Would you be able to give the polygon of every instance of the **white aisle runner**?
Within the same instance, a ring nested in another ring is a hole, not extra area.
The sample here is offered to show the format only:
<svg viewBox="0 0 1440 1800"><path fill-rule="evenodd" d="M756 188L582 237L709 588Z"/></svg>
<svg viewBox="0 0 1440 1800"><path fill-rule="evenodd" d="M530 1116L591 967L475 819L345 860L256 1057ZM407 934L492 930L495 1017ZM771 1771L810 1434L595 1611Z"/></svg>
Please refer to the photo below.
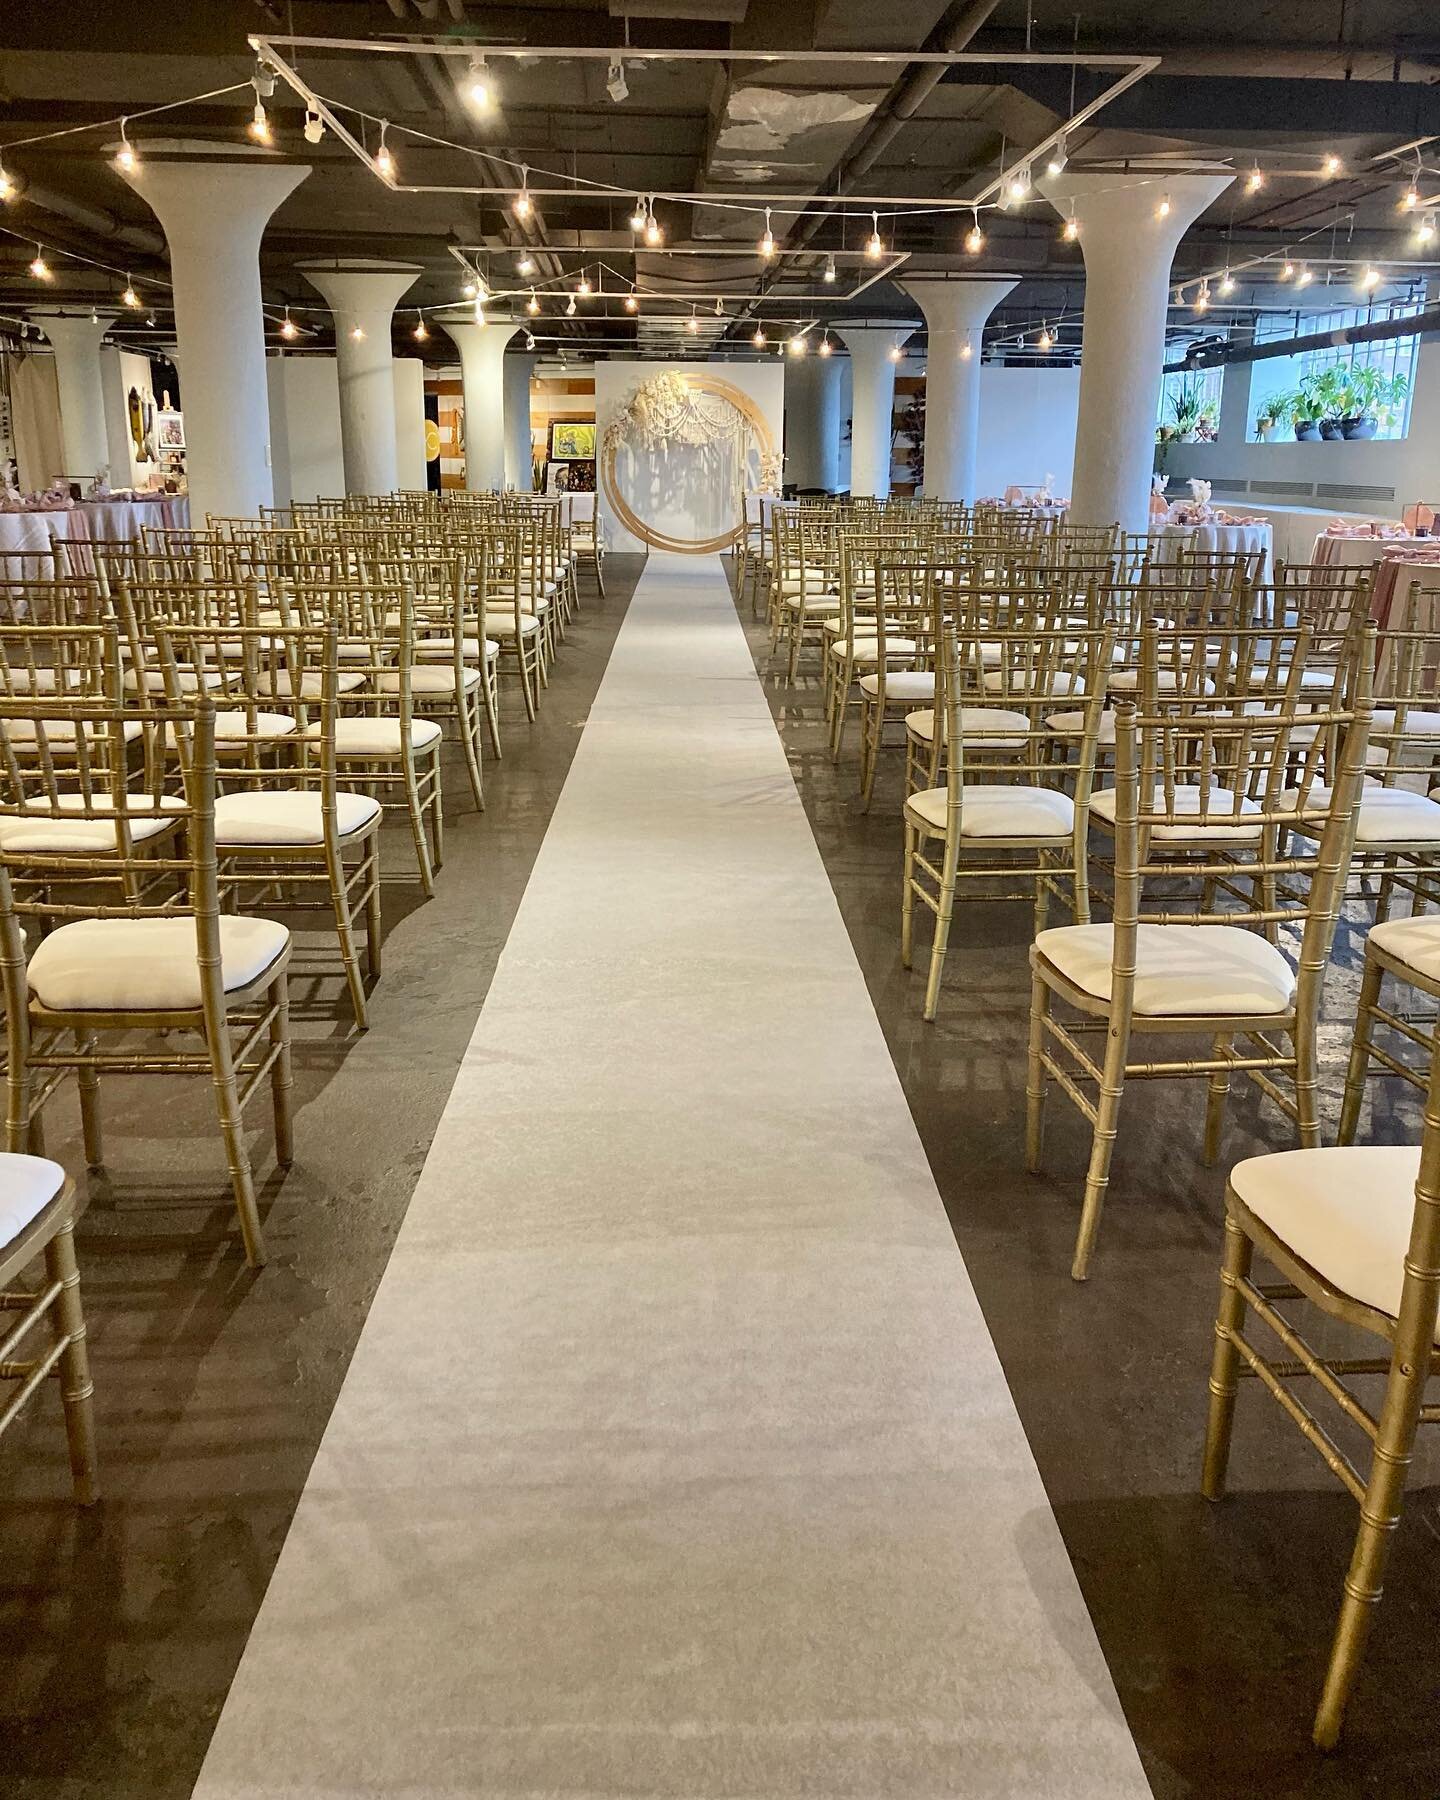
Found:
<svg viewBox="0 0 1440 1800"><path fill-rule="evenodd" d="M195 1790L205 1800L326 1796L646 1797L941 1796L1125 1800L1150 1793L924 1155L716 561L653 556L633 602Z"/></svg>

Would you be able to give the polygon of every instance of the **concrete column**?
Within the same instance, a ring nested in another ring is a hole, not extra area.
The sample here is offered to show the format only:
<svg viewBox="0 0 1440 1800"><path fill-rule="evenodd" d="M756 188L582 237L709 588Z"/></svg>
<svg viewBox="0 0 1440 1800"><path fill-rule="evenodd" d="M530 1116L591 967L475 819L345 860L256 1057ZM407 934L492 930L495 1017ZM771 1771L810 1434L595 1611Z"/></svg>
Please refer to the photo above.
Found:
<svg viewBox="0 0 1440 1800"><path fill-rule="evenodd" d="M850 351L852 374L852 439L850 492L857 496L884 498L890 494L896 361L891 352L901 350L915 327L840 326L836 328Z"/></svg>
<svg viewBox="0 0 1440 1800"><path fill-rule="evenodd" d="M1146 530L1159 386L1161 382L1172 259L1183 232L1235 179L1229 170L1214 174L1146 175L1065 173L1036 184L1057 212L1068 216L1073 205L1086 272L1079 406L1071 519L1079 524L1120 524L1128 531Z"/></svg>
<svg viewBox="0 0 1440 1800"><path fill-rule="evenodd" d="M392 493L399 485L396 443L396 418L391 326L395 305L423 271L419 265L346 259L296 265L332 308L339 376L346 493L371 495Z"/></svg>
<svg viewBox="0 0 1440 1800"><path fill-rule="evenodd" d="M93 478L110 463L100 345L112 317L93 322L89 314L33 314L54 350L58 385L65 475L75 478ZM128 478L128 467L115 475L115 485L123 485Z"/></svg>
<svg viewBox="0 0 1440 1800"><path fill-rule="evenodd" d="M1014 289L1016 281L1006 280L909 281L903 286L925 315L928 336L923 494L937 500L974 502L980 410L980 372L983 328L995 306Z"/></svg>
<svg viewBox="0 0 1440 1800"><path fill-rule="evenodd" d="M536 356L523 352L505 356L503 366L503 396L505 447L505 478L507 485L520 492L532 492L534 475L533 468L531 411L531 384Z"/></svg>
<svg viewBox="0 0 1440 1800"><path fill-rule="evenodd" d="M208 515L249 516L273 502L263 314L258 254L263 230L276 209L310 172L309 166L278 163L267 151L228 146L219 157L213 144L151 142L136 170L123 177L158 216L169 250L178 355L183 371L191 520L202 527Z"/></svg>
<svg viewBox="0 0 1440 1800"><path fill-rule="evenodd" d="M392 366L396 420L397 487L410 491L424 491L427 485L426 474L424 388L425 365L418 357L396 357Z"/></svg>
<svg viewBox="0 0 1440 1800"><path fill-rule="evenodd" d="M469 491L501 491L505 484L504 352L517 327L510 321L479 324L470 319L440 317L436 320L456 343L461 357L466 468L466 486Z"/></svg>
<svg viewBox="0 0 1440 1800"><path fill-rule="evenodd" d="M841 397L843 358L817 356L813 345L806 357L787 359L784 396L785 484L801 489L819 489L832 493L840 487L840 451L842 424Z"/></svg>

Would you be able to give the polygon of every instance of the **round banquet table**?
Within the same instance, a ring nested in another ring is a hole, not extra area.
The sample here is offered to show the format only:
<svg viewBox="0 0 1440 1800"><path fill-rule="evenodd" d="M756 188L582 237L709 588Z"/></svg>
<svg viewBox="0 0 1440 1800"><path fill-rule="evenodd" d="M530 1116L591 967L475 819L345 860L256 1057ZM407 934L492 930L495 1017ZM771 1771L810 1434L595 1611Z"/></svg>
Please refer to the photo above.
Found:
<svg viewBox="0 0 1440 1800"><path fill-rule="evenodd" d="M1360 534L1322 532L1316 537L1312 552L1312 562L1321 565L1335 567L1372 567L1391 554L1413 550L1423 553L1427 549L1440 549L1440 541L1433 537L1420 538L1409 535L1383 537Z"/></svg>
<svg viewBox="0 0 1440 1800"><path fill-rule="evenodd" d="M0 513L0 552L6 556L0 573L27 579L49 579L53 574L52 547L56 539L89 538L88 522L77 508Z"/></svg>
<svg viewBox="0 0 1440 1800"><path fill-rule="evenodd" d="M75 510L84 514L89 522L89 534L95 539L105 541L138 541L144 528L185 528L190 524L188 497L181 495L162 495L137 501L86 501L78 503Z"/></svg>
<svg viewBox="0 0 1440 1800"><path fill-rule="evenodd" d="M1259 524L1209 524L1187 525L1168 523L1157 527L1150 533L1154 549L1154 561L1162 565L1175 563L1182 549L1203 553L1260 554L1260 582L1267 585L1273 580L1272 527L1266 522Z"/></svg>

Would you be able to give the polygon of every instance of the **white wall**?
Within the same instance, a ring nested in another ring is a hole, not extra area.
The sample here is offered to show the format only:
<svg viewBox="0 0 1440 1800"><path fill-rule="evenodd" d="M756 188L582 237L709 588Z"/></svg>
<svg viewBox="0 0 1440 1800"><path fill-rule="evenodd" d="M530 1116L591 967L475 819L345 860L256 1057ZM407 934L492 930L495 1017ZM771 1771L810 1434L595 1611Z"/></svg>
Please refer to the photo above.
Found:
<svg viewBox="0 0 1440 1800"><path fill-rule="evenodd" d="M153 393L149 357L112 346L103 346L100 352L106 432L109 455L109 484L113 487L147 486L161 464L154 462L138 463L129 422L128 397L132 388L158 405L159 397Z"/></svg>
<svg viewBox="0 0 1440 1800"><path fill-rule="evenodd" d="M425 490L426 486L424 391L425 366L419 358L394 358L393 367L396 423L397 479L399 488L411 491Z"/></svg>
<svg viewBox="0 0 1440 1800"><path fill-rule="evenodd" d="M345 493L340 427L338 367L332 356L273 356L267 360L275 505L282 506Z"/></svg>
<svg viewBox="0 0 1440 1800"><path fill-rule="evenodd" d="M680 541L695 541L716 536L733 526L739 515L738 496L733 494L729 468L719 447L695 448L672 444L651 452L623 452L617 460L616 477L622 498L642 522ZM784 366L779 360L704 366L703 372L693 363L610 361L595 364L597 446L602 448L608 424L640 385L663 373L703 374L724 380L757 405L766 422L777 452L783 441ZM597 460L598 515L608 547L623 552L644 551L645 545L621 525L608 499L603 448ZM752 487L758 470L752 448L748 474Z"/></svg>
<svg viewBox="0 0 1440 1800"><path fill-rule="evenodd" d="M1079 392L1079 367L1024 368L987 364L981 370L979 438L977 456L977 495L986 498L1002 496L1010 484L1037 486L1053 475L1057 497L1069 497L1072 485Z"/></svg>

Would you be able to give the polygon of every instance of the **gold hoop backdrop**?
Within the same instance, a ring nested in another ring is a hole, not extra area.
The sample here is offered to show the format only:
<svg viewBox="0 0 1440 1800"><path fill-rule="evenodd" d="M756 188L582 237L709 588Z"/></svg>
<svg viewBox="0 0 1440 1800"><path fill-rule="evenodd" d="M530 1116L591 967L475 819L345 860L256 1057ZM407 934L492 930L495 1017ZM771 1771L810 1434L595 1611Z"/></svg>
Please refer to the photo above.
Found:
<svg viewBox="0 0 1440 1800"><path fill-rule="evenodd" d="M745 528L743 508L736 524L726 533L704 540L674 538L641 520L619 492L615 480L615 444L606 442L600 462L600 482L603 493L624 528L651 547L679 554L709 554L727 550L740 538ZM684 380L696 391L724 399L738 411L756 440L762 461L774 457L773 438L764 415L752 398L729 382L712 375L685 372Z"/></svg>

